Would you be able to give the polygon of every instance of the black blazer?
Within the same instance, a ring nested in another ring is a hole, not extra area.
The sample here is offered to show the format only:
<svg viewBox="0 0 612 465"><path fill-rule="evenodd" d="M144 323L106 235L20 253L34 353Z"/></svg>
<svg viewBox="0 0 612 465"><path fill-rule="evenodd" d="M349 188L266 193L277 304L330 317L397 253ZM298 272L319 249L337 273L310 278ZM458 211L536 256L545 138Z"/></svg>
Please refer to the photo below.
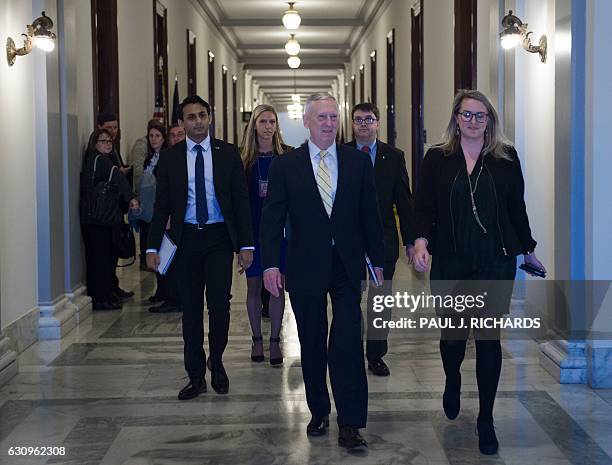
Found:
<svg viewBox="0 0 612 465"><path fill-rule="evenodd" d="M399 257L399 240L393 207L396 207L399 219L401 236L404 245L411 245L415 238L414 233L415 229L413 203L408 173L406 168L404 152L378 140L374 169L374 175L379 208L384 229L385 251L385 260L395 262ZM356 141L354 140L346 144L356 149Z"/></svg>
<svg viewBox="0 0 612 465"><path fill-rule="evenodd" d="M286 288L291 292L303 294L319 294L326 291L331 278L332 266L332 237L353 289L361 290L361 280L365 279L364 256L366 252L374 265L383 267L384 259L383 230L377 206L372 164L366 155L347 146L337 145L338 171L338 182L331 218L327 215L317 187L307 143L297 149L275 158L270 166L268 194L264 203L260 228L260 243L263 269L279 266L284 223L287 217L291 226L288 240Z"/></svg>
<svg viewBox="0 0 612 465"><path fill-rule="evenodd" d="M432 253L447 256L455 254L457 249L454 236L453 210L451 201L454 182L461 169L465 166L464 155L461 149L456 153L446 155L438 146L428 150L422 165L421 179L416 197L417 237L425 237L429 242L428 247ZM493 178L497 208L497 222L502 242L502 254L509 256L515 256L533 250L537 243L532 237L524 199L524 181L518 156L513 146L506 149L512 160L495 158L489 154L484 154L483 165Z"/></svg>
<svg viewBox="0 0 612 465"><path fill-rule="evenodd" d="M213 180L216 197L221 209L235 251L239 252L240 248L254 245L252 231L248 191L242 161L235 146L216 139L211 139L211 149L213 164ZM156 175L156 197L153 216L148 236L148 247L158 249L160 247L168 218L172 217L169 234L170 238L180 247L188 196L187 148L186 141L182 141L170 148L161 152Z"/></svg>

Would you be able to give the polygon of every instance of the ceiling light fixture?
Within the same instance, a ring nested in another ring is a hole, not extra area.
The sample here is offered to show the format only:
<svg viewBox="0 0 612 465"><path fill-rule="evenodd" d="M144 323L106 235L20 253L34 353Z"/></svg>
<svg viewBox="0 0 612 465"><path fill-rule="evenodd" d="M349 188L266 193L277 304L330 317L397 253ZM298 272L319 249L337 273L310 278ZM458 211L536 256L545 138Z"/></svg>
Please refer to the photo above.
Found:
<svg viewBox="0 0 612 465"><path fill-rule="evenodd" d="M39 48L48 52L53 50L55 46L56 35L51 30L53 26L53 22L50 18L46 16L44 10L40 17L36 18L31 25L26 26L27 34L21 34L25 37L23 47L17 49L14 41L10 36L7 40L6 45L6 55L9 66L13 66L17 56L23 56L29 54L35 45Z"/></svg>
<svg viewBox="0 0 612 465"><path fill-rule="evenodd" d="M531 44L530 36L533 32L527 30L528 24L523 22L509 10L509 13L502 19L502 25L504 29L500 34L500 38L502 47L507 50L512 49L522 42L522 46L527 52L539 54L542 63L546 63L547 53L547 39L546 35L542 35L539 41L539 45L535 46Z"/></svg>
<svg viewBox="0 0 612 465"><path fill-rule="evenodd" d="M298 13L293 7L296 2L288 2L289 8L285 13L282 18L282 22L286 29L291 30L296 30L299 26L301 22L301 18Z"/></svg>
<svg viewBox="0 0 612 465"><path fill-rule="evenodd" d="M293 93L291 97L293 104L287 105L287 109L290 119L298 119L302 118L303 111L303 107L300 102L300 96L297 92L296 81L296 71L294 68L293 75Z"/></svg>
<svg viewBox="0 0 612 465"><path fill-rule="evenodd" d="M293 69L299 68L301 61L299 57L297 56L292 56L288 58L287 62L289 67Z"/></svg>
<svg viewBox="0 0 612 465"><path fill-rule="evenodd" d="M290 38L285 45L285 50L289 56L297 56L300 50L300 46L299 42L295 39L295 34L291 34Z"/></svg>

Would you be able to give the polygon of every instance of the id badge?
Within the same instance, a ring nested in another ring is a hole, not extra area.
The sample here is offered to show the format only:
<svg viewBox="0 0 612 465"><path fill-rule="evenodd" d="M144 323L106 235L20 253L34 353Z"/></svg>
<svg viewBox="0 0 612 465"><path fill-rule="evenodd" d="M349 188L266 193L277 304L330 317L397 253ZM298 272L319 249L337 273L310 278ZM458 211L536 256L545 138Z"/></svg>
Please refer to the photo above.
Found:
<svg viewBox="0 0 612 465"><path fill-rule="evenodd" d="M268 181L266 180L259 180L259 197L262 198L266 197L267 195L268 185Z"/></svg>

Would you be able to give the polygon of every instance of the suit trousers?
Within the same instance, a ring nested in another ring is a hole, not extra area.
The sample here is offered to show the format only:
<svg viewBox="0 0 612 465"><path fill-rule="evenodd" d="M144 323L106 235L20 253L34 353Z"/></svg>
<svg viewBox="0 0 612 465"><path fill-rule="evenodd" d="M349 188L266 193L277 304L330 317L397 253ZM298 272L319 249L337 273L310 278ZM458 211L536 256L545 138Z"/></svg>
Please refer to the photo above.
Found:
<svg viewBox="0 0 612 465"><path fill-rule="evenodd" d="M392 292L392 281L394 274L396 265L396 261L387 261L384 263L383 276L385 281L380 288L374 287L370 281L369 286L367 300L367 327L366 358L370 361L374 361L380 359L386 355L388 350L388 344L387 340L389 331L389 327L379 328L374 328L373 321L376 318L381 318L385 321L389 321L392 316L391 308L385 307L382 312L373 312L373 298L377 295L390 295Z"/></svg>
<svg viewBox="0 0 612 465"><path fill-rule="evenodd" d="M213 366L221 362L223 353L227 345L230 319L230 303L234 253L232 243L225 223L215 223L198 230L196 226L186 224L172 265L178 288L178 293L182 308L182 328L184 343L184 365L190 379L201 379L205 373L206 356L203 345L204 341L203 321L204 295L205 290L209 319L209 330L208 334L210 357Z"/></svg>
<svg viewBox="0 0 612 465"><path fill-rule="evenodd" d="M85 248L86 272L86 281L87 291L94 301L101 302L107 302L111 300L111 294L114 289L113 279L115 274L115 265L113 252L112 227L108 226L87 224L82 224L82 231Z"/></svg>
<svg viewBox="0 0 612 465"><path fill-rule="evenodd" d="M321 417L329 414L331 410L330 400L327 387L326 376L328 365L332 391L336 407L338 426L366 427L368 394L361 334L361 311L360 307L361 293L350 284L347 273L334 247L331 279L327 288L317 295L289 294L296 321L301 348L301 363L306 392L307 403L312 414ZM333 315L328 342L327 293L330 295Z"/></svg>

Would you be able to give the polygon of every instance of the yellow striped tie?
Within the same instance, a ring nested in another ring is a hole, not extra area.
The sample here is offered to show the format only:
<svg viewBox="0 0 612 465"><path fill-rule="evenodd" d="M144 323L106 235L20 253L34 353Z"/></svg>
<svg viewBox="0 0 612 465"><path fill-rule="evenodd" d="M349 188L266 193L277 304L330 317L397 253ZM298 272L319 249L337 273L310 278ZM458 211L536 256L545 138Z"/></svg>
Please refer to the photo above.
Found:
<svg viewBox="0 0 612 465"><path fill-rule="evenodd" d="M328 216L331 216L333 203L332 192L332 184L330 172L324 159L329 153L326 151L321 151L319 154L320 159L316 178L318 190L319 190L324 206Z"/></svg>

